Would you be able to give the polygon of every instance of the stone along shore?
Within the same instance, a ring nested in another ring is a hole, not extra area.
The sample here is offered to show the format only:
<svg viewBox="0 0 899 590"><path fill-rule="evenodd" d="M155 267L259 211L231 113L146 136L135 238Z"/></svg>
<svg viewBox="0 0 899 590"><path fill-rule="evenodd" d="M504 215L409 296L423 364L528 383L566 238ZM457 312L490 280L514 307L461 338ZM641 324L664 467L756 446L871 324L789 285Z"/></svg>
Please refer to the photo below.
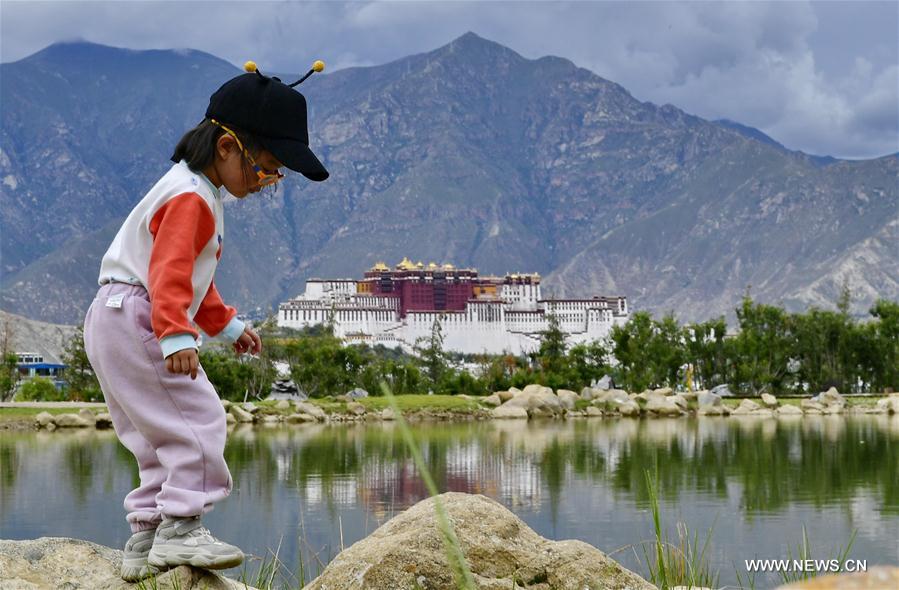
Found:
<svg viewBox="0 0 899 590"><path fill-rule="evenodd" d="M676 392L666 387L633 394L620 389L598 389L585 387L580 394L564 389L557 390L534 384L523 389L511 388L485 397L461 396L413 396L422 399L452 399L466 401L454 407L443 408L429 404L407 404L402 416L409 420L534 419L538 418L671 417L694 415L701 417L745 416L762 417L856 414L899 414L899 394L894 393L878 398L848 398L833 388L810 398L780 400L765 392L758 398L737 400L708 391ZM242 424L268 425L342 422L391 421L397 417L394 411L385 405L384 398L336 396L312 401L245 402L241 403L222 401L229 425ZM111 418L102 408L83 408L77 413L52 414L46 411L26 420L27 425L50 430L61 428L111 428Z"/></svg>

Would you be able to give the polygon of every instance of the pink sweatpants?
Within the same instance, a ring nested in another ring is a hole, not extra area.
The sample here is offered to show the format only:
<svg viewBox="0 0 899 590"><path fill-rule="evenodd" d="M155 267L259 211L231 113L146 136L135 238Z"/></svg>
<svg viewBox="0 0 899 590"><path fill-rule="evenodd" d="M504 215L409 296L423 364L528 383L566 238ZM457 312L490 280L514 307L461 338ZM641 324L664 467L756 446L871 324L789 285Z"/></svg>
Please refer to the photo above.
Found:
<svg viewBox="0 0 899 590"><path fill-rule="evenodd" d="M142 287L119 283L111 283L101 287L86 315L84 333L86 351L100 383L116 433L124 446L134 454L139 467L140 486L126 496L124 506L133 532L155 527L164 516L183 517L204 514L231 492L232 480L223 455L226 436L225 413L217 394L201 366L195 381L188 375L169 373L150 321L150 303L147 291ZM122 295L121 307L107 307L109 296Z"/></svg>

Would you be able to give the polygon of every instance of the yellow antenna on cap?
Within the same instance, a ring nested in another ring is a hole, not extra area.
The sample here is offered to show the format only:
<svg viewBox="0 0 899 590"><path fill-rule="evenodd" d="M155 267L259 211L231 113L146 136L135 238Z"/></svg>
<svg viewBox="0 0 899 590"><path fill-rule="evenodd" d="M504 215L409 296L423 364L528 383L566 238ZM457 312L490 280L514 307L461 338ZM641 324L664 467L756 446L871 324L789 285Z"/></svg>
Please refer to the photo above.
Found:
<svg viewBox="0 0 899 590"><path fill-rule="evenodd" d="M315 72L320 72L324 70L325 66L324 62L320 60L316 60L313 64L311 69L301 78L295 82L287 86L294 87L300 84L304 81Z"/></svg>
<svg viewBox="0 0 899 590"><path fill-rule="evenodd" d="M244 65L244 70L249 73L252 73L257 72L257 66L255 62L253 61L247 61Z"/></svg>

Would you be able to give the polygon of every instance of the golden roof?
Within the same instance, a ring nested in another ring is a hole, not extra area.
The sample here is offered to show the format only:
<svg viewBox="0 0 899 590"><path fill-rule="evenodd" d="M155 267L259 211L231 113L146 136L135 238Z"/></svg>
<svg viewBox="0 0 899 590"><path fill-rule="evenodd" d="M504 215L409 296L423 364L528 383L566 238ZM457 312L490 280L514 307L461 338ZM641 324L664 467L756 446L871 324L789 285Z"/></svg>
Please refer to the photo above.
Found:
<svg viewBox="0 0 899 590"><path fill-rule="evenodd" d="M402 261L396 267L401 270L415 270L415 264L410 261L407 257L404 257Z"/></svg>
<svg viewBox="0 0 899 590"><path fill-rule="evenodd" d="M430 262L428 265L428 269L437 269L438 267L438 265L433 262Z"/></svg>
<svg viewBox="0 0 899 590"><path fill-rule="evenodd" d="M378 261L371 269L373 271L389 271L389 269L386 264L382 261Z"/></svg>
<svg viewBox="0 0 899 590"><path fill-rule="evenodd" d="M443 269L448 270L453 270L456 268L451 264L448 263L443 265Z"/></svg>

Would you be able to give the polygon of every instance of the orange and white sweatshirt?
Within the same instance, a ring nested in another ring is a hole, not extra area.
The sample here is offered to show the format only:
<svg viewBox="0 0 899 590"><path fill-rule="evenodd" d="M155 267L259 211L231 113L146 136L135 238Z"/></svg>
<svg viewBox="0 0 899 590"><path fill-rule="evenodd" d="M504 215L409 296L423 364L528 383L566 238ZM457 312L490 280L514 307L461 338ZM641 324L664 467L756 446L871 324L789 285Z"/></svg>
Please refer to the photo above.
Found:
<svg viewBox="0 0 899 590"><path fill-rule="evenodd" d="M198 348L198 333L193 324L212 337L220 336L235 341L244 331L244 323L237 319L236 309L225 305L214 284L213 277L222 250L223 232L223 207L220 191L201 173L194 173L183 160L171 168L150 190L128 216L102 259L99 283L119 282L143 286L149 293L151 305L151 324L165 357L186 348Z"/></svg>

